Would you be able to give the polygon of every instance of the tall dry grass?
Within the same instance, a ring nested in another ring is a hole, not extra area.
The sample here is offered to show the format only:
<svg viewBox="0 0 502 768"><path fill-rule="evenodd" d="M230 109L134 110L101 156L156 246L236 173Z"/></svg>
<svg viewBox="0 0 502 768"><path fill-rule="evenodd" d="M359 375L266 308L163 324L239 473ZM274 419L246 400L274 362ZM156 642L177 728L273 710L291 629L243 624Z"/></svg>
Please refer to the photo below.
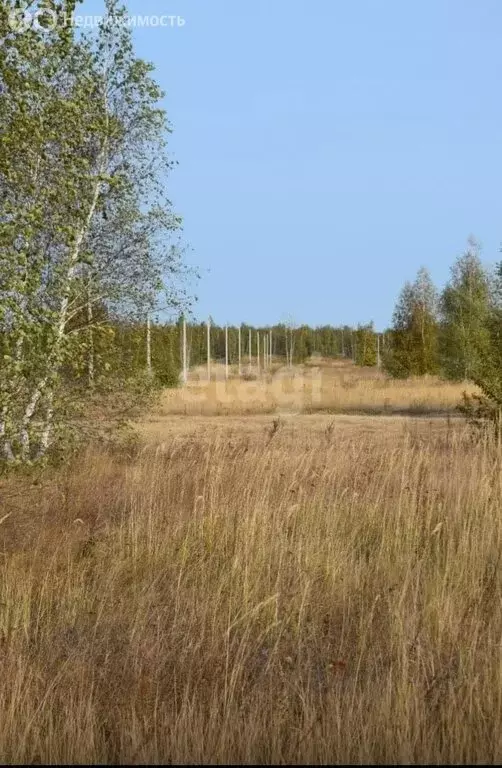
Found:
<svg viewBox="0 0 502 768"><path fill-rule="evenodd" d="M276 365L271 371L263 371L258 375L256 368L251 369L251 375L247 374L247 367L243 366L244 378L237 377L237 369L232 368L230 378L225 380L225 366L213 365L211 382L207 381L207 372L203 367L192 370L187 387L166 391L161 401L164 415L210 416L266 414L284 410L291 410L303 413L323 412L369 414L442 414L455 412L464 391L474 392L477 388L469 382L447 382L432 376L412 378L405 380L394 380L373 368L357 368L352 363L321 360L290 370Z"/></svg>
<svg viewBox="0 0 502 768"><path fill-rule="evenodd" d="M40 476L37 486L21 480L2 482L0 590L0 761L12 763L205 762L493 763L502 760L502 515L501 452L486 443L474 444L463 431L446 430L433 436L406 428L390 442L383 433L339 439L331 428L306 442L299 432L294 441L272 422L266 433L201 441L184 439L128 457L91 452L72 467Z"/></svg>

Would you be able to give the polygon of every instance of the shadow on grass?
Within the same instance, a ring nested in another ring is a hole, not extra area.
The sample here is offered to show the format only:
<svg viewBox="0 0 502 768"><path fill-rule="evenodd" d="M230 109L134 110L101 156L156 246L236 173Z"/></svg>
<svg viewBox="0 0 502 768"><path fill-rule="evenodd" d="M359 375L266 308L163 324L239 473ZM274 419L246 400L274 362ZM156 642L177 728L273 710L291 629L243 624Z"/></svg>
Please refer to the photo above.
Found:
<svg viewBox="0 0 502 768"><path fill-rule="evenodd" d="M301 412L307 415L320 414L328 414L370 416L391 416L414 417L455 418L463 418L457 409L457 405L449 408L435 408L424 405L416 405L404 407L384 405L368 406L350 406L338 407L318 405L305 407Z"/></svg>

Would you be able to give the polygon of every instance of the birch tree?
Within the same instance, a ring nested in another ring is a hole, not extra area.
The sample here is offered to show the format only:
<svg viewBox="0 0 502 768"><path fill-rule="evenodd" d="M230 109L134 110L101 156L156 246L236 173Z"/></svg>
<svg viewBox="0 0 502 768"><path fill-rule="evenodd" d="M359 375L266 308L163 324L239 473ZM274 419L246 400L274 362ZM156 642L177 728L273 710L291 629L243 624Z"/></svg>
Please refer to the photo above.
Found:
<svg viewBox="0 0 502 768"><path fill-rule="evenodd" d="M490 335L489 322L491 311L490 285L488 277L482 265L475 240L471 238L466 252L457 259L451 270L451 279L442 293L441 302L442 327L441 346L443 366L446 374L452 379L473 379L479 374L490 349Z"/></svg>
<svg viewBox="0 0 502 768"><path fill-rule="evenodd" d="M51 30L33 29L18 35L10 31L4 14L1 18L0 36L7 42L7 53L2 56L0 74L3 95L0 111L0 123L5 140L0 157L1 200L0 325L3 336L3 364L0 379L0 446L6 459L28 460L44 455L49 445L62 368L86 337L92 355L93 343L94 308L99 301L120 312L131 307L146 314L153 308L166 276L180 268L176 254L166 240L181 224L163 190L170 164L166 157L165 138L169 128L164 112L157 107L162 93L151 77L152 67L134 56L130 30L118 21L126 12L115 0L106 1L108 17L96 37L75 41L64 24ZM75 4L47 2L47 8L69 15ZM72 322L85 309L86 323L75 326ZM94 376L94 360L89 358L88 379Z"/></svg>
<svg viewBox="0 0 502 768"><path fill-rule="evenodd" d="M411 375L420 375L437 373L439 368L438 349L437 294L429 274L425 268L421 268L413 284L406 282L398 299L393 316L393 326L389 336L391 345L386 351L384 358L384 366L392 376L404 378Z"/></svg>

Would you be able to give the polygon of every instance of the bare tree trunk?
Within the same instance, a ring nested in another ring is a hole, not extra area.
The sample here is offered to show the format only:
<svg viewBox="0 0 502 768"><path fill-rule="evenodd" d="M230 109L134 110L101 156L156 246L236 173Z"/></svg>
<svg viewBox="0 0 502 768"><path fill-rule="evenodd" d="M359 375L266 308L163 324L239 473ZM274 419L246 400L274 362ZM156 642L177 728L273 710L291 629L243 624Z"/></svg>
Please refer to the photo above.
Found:
<svg viewBox="0 0 502 768"><path fill-rule="evenodd" d="M211 324L209 319L207 322L207 367L208 383L211 379Z"/></svg>
<svg viewBox="0 0 502 768"><path fill-rule="evenodd" d="M183 382L185 386L188 380L187 365L187 341L186 324L186 320L184 315L183 318L183 376Z"/></svg>
<svg viewBox="0 0 502 768"><path fill-rule="evenodd" d="M10 440L6 439L6 425L8 414L8 410L6 405L2 410L2 413L0 419L0 443L5 459L10 462L15 459Z"/></svg>
<svg viewBox="0 0 502 768"><path fill-rule="evenodd" d="M28 458L30 449L30 442L29 427L39 401L47 384L48 378L47 376L42 380L41 380L33 392L30 400L25 410L20 433L21 453L21 457L24 461Z"/></svg>
<svg viewBox="0 0 502 768"><path fill-rule="evenodd" d="M238 374L240 378L242 371L241 358L242 354L241 343L241 326L239 326L238 333Z"/></svg>
<svg viewBox="0 0 502 768"><path fill-rule="evenodd" d="M49 352L45 375L36 384L24 412L20 434L21 448L21 456L24 460L29 454L30 447L29 428L37 406L50 378L57 373L61 363L61 350L66 326L70 296L82 244L91 224L97 204L102 183L100 177L104 170L104 162L106 149L102 150L99 166L99 171L95 178L93 193L85 221L77 231L72 249L69 256L67 270L61 293L62 297L59 310L59 315L55 328L55 334L52 346Z"/></svg>
<svg viewBox="0 0 502 768"><path fill-rule="evenodd" d="M151 322L150 315L148 312L147 316L146 331L146 364L148 375L151 376L152 374L151 348Z"/></svg>
<svg viewBox="0 0 502 768"><path fill-rule="evenodd" d="M41 435L37 457L39 459L44 457L50 445L53 425L54 407L53 406L54 394L52 389L50 389L47 394L47 404L44 428Z"/></svg>
<svg viewBox="0 0 502 768"><path fill-rule="evenodd" d="M290 369L293 367L293 358L294 344L293 327L286 327L286 348L287 364Z"/></svg>
<svg viewBox="0 0 502 768"><path fill-rule="evenodd" d="M87 307L88 333L88 341L89 345L88 352L88 384L90 389L93 389L95 384L95 359L94 340L94 336L92 324L93 320L93 310L90 293L90 288L88 288Z"/></svg>

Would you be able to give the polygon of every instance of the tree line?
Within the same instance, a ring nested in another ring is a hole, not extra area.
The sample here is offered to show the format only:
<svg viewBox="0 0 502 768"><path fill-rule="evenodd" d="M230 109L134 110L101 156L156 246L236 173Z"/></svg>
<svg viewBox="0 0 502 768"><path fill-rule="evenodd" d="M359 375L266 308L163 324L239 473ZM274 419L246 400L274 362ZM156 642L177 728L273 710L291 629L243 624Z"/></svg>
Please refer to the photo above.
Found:
<svg viewBox="0 0 502 768"><path fill-rule="evenodd" d="M384 371L395 378L407 378L411 376L437 375L450 380L477 382L482 388L489 387L493 394L498 387L499 373L502 369L502 262L489 269L482 263L478 243L471 237L464 253L457 258L450 269L450 277L441 292L436 288L427 269L421 266L414 281L405 283L396 303L391 326L380 333L376 331L372 322L359 325L355 328L326 326L315 328L305 325L292 329L285 325L276 325L263 330L272 330L275 355L287 359L288 332L292 334L295 362L301 362L312 355L350 358L359 366L381 366ZM192 326L191 360L197 365L206 359L205 325ZM214 327L212 344L216 358L225 359L225 328ZM238 329L229 328L229 343L231 359L236 360ZM242 325L242 337L246 341L248 326Z"/></svg>
<svg viewBox="0 0 502 768"><path fill-rule="evenodd" d="M182 314L173 322L164 322L154 318L149 325L145 321L119 322L110 317L105 321L106 309L102 308L103 323L101 335L94 337L94 386L102 385L109 378L115 379L123 369L140 376L147 369L149 362L156 382L164 386L176 386L180 380L183 355ZM239 357L239 338L240 334L241 359L244 366L251 356L253 366L257 365L258 341L260 337L260 360L264 353L264 338L271 338L272 345L270 352L275 363L286 364L299 364L313 356L336 358L358 359L357 347L359 331L347 326L336 327L328 325L316 327L281 323L264 326L258 326L247 324L222 326L210 318L210 361L217 363L225 363L228 339L228 357L230 365L237 365ZM208 360L207 321L202 322L186 319L187 359L188 367L206 365ZM85 354L81 362L85 368Z"/></svg>
<svg viewBox="0 0 502 768"><path fill-rule="evenodd" d="M186 265L186 249L181 238L182 221L168 197L169 175L175 164L167 150L171 126L160 104L163 94L154 78L152 66L136 56L124 6L117 0L106 0L106 13L98 29L80 35L64 21L72 17L78 0L2 0L0 14L0 460L25 463L44 458L63 428L96 392L148 392L156 385L177 385L181 366L181 320L166 324L157 319L162 311L190 316L189 280L195 275ZM360 366L380 365L394 377L429 374L478 381L492 400L502 395L498 373L501 369L502 266L489 273L483 266L474 240L454 265L449 282L440 295L425 268L401 292L390 329L378 334L372 323L339 327L278 324L264 328L241 327L242 356L249 355L249 332L272 332L272 355L292 363L314 356L350 358ZM211 323L211 358L224 361L227 334L231 362L237 362L239 330ZM206 323L188 322L189 365L207 362ZM35 6L51 13L39 17L38 24L20 28L12 24L12 14Z"/></svg>
<svg viewBox="0 0 502 768"><path fill-rule="evenodd" d="M406 282L396 303L391 327L378 334L372 323L360 324L357 328L325 326L321 327L277 325L252 330L253 340L258 332L272 331L274 356L288 360L288 345L292 345L294 362L301 362L313 355L350 358L359 366L380 366L394 378L407 378L411 376L436 375L452 380L470 380L481 384L487 380L495 380L502 367L502 262L488 270L482 263L476 241L470 237L466 251L457 258L450 270L450 278L441 292L437 290L427 269L422 266L413 282ZM197 365L207 361L206 324L189 325L190 364ZM225 328L213 324L211 345L214 359L225 360ZM230 326L228 330L230 360L236 361L239 329ZM241 328L244 355L249 353L248 326L244 324ZM165 334L173 333L166 329Z"/></svg>
<svg viewBox="0 0 502 768"><path fill-rule="evenodd" d="M405 377L429 374L440 375L447 379L481 381L493 377L500 368L502 350L501 341L502 301L502 263L489 270L482 263L476 241L470 237L466 251L456 259L450 271L450 278L441 292L436 289L426 268L422 266L413 282L406 282L401 292L394 311L392 326L386 334L388 342L383 358L384 368L394 377Z"/></svg>

